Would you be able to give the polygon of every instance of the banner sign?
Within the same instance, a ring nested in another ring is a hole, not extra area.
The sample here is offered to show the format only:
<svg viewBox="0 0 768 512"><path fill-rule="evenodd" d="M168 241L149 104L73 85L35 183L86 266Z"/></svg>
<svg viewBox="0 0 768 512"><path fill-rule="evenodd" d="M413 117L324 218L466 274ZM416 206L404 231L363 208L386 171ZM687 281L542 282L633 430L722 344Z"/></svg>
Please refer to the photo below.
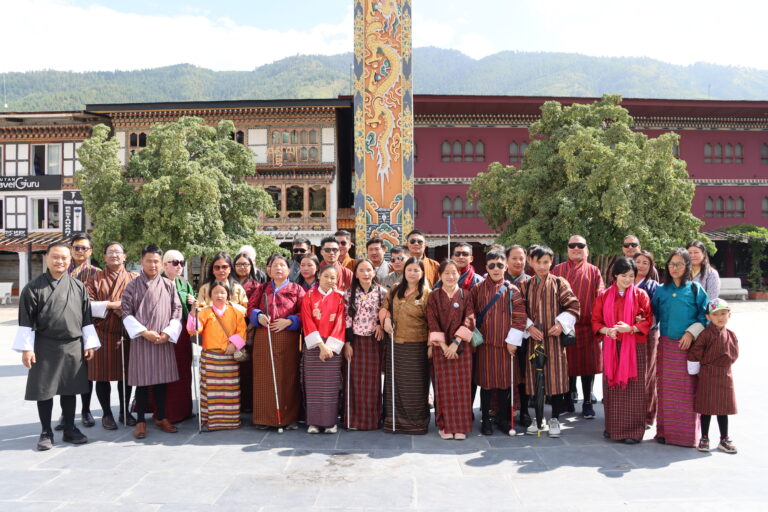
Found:
<svg viewBox="0 0 768 512"><path fill-rule="evenodd" d="M63 193L63 216L62 231L64 236L68 238L77 233L84 231L84 204L83 199L79 190L71 191L66 189Z"/></svg>
<svg viewBox="0 0 768 512"><path fill-rule="evenodd" d="M61 176L55 175L50 176L0 176L0 190L22 191L31 190L60 190L62 182Z"/></svg>

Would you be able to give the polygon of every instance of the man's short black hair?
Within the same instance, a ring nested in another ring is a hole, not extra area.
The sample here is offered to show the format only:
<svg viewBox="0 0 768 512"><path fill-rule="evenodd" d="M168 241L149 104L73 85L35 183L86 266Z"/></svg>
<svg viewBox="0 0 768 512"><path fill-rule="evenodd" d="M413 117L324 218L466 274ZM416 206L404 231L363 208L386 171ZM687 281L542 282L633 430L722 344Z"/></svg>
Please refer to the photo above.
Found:
<svg viewBox="0 0 768 512"><path fill-rule="evenodd" d="M383 239L379 237L373 237L366 242L366 248L370 247L371 245L380 244L383 249L387 248Z"/></svg>
<svg viewBox="0 0 768 512"><path fill-rule="evenodd" d="M58 247L63 247L67 249L67 250L71 250L71 246L69 242L63 241L58 241L49 245L46 250L45 254L47 255L53 248Z"/></svg>
<svg viewBox="0 0 768 512"><path fill-rule="evenodd" d="M80 232L75 234L71 237L70 242L71 245L80 240L88 240L90 248L93 248L94 244L92 236L89 234L84 232Z"/></svg>
<svg viewBox="0 0 768 512"><path fill-rule="evenodd" d="M142 258L147 254L156 254L162 257L163 253L163 251L158 246L153 244L149 244L149 245L144 246L141 251L141 258Z"/></svg>
<svg viewBox="0 0 768 512"><path fill-rule="evenodd" d="M300 245L305 244L303 245L307 245L307 247L311 247L311 243L309 239L302 237L295 237L292 242L292 246Z"/></svg>
<svg viewBox="0 0 768 512"><path fill-rule="evenodd" d="M390 250L390 254L400 254L405 252L408 250L402 245L394 245Z"/></svg>
<svg viewBox="0 0 768 512"><path fill-rule="evenodd" d="M506 261L506 257L504 253L500 251L491 251L486 254L486 262L498 260Z"/></svg>
<svg viewBox="0 0 768 512"><path fill-rule="evenodd" d="M536 245L530 249L529 253L529 257L536 260L540 259L545 256L549 256L550 258L554 259L554 254L553 250L549 247L545 245Z"/></svg>
<svg viewBox="0 0 768 512"><path fill-rule="evenodd" d="M339 230L334 233L334 237L340 236L344 236L350 239L351 241L352 236L350 232L346 230Z"/></svg>
<svg viewBox="0 0 768 512"><path fill-rule="evenodd" d="M410 238L413 234L419 235L425 238L425 236L424 234L421 230L417 229L412 229L406 236L406 240Z"/></svg>
<svg viewBox="0 0 768 512"><path fill-rule="evenodd" d="M327 236L322 239L320 243L320 247L322 248L327 243L332 243L338 245L340 243L336 240L335 236Z"/></svg>

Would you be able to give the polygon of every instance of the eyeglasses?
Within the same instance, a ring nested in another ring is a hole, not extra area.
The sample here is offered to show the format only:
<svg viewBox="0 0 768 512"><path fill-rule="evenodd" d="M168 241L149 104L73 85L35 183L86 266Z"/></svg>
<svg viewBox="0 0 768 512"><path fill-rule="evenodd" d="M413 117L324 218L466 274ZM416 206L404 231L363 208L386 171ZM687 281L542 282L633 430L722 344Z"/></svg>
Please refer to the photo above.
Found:
<svg viewBox="0 0 768 512"><path fill-rule="evenodd" d="M408 242L411 244L415 244L422 245L426 242L422 239L411 238Z"/></svg>
<svg viewBox="0 0 768 512"><path fill-rule="evenodd" d="M231 269L229 265L214 265L213 268L214 271L225 270Z"/></svg>
<svg viewBox="0 0 768 512"><path fill-rule="evenodd" d="M457 251L453 253L454 257L468 257L472 254L470 252L462 251Z"/></svg>
<svg viewBox="0 0 768 512"><path fill-rule="evenodd" d="M488 270L493 270L497 268L499 269L503 269L505 265L504 263L489 263L486 265Z"/></svg>
<svg viewBox="0 0 768 512"><path fill-rule="evenodd" d="M243 268L250 267L250 263L244 262L243 263L239 263L235 264L235 267L239 268Z"/></svg>
<svg viewBox="0 0 768 512"><path fill-rule="evenodd" d="M350 242L346 240L344 240L338 241L337 239L338 244L341 246L346 246L351 243Z"/></svg>
<svg viewBox="0 0 768 512"><path fill-rule="evenodd" d="M583 249L586 247L586 243L582 243L576 242L578 243L568 243L568 248L573 249L577 248L579 249Z"/></svg>
<svg viewBox="0 0 768 512"><path fill-rule="evenodd" d="M634 248L639 246L639 243L635 243L634 242L630 243L624 243L623 246L625 248Z"/></svg>
<svg viewBox="0 0 768 512"><path fill-rule="evenodd" d="M668 266L670 268L679 268L687 266L684 264L686 263L669 263Z"/></svg>
<svg viewBox="0 0 768 512"><path fill-rule="evenodd" d="M83 246L73 246L72 249L77 252L86 252L91 250L91 247Z"/></svg>
<svg viewBox="0 0 768 512"><path fill-rule="evenodd" d="M169 260L167 263L171 264L173 266L183 266L185 262L182 260Z"/></svg>
<svg viewBox="0 0 768 512"><path fill-rule="evenodd" d="M123 251L117 250L113 250L111 251L107 251L105 254L108 256L113 256L122 255L123 253Z"/></svg>
<svg viewBox="0 0 768 512"><path fill-rule="evenodd" d="M337 253L339 252L339 248L336 248L326 247L322 249L323 252L330 253Z"/></svg>
<svg viewBox="0 0 768 512"><path fill-rule="evenodd" d="M307 250L302 248L294 248L293 251L294 254L303 254L307 252Z"/></svg>
<svg viewBox="0 0 768 512"><path fill-rule="evenodd" d="M401 262L405 260L405 257L401 256L395 256L397 257L392 257L391 260L395 262Z"/></svg>

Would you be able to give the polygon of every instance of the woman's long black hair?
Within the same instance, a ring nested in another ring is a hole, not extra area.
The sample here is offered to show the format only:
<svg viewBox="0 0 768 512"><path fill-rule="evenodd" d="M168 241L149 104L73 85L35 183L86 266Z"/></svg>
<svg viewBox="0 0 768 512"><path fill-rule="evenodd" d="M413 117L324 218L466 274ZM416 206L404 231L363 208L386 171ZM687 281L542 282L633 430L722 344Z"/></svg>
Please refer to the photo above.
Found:
<svg viewBox="0 0 768 512"><path fill-rule="evenodd" d="M418 264L422 271L422 276L417 285L419 289L416 301L422 298L426 280L425 269L424 264L422 259L414 257L410 257L405 263L403 267L403 277L399 284L390 291L390 300L394 298L396 294L398 298L404 298L408 285L405 273L408 266L415 263Z"/></svg>
<svg viewBox="0 0 768 512"><path fill-rule="evenodd" d="M362 288L359 280L357 276L357 268L364 262L369 263L374 270L374 274L371 285L372 289L379 289L379 282L375 272L375 267L370 259L364 257L356 261L353 272L353 278L350 290L350 298L347 313L353 321L357 313L356 302L356 298L357 290ZM379 302L379 306L381 305L382 299L380 292L378 295Z"/></svg>

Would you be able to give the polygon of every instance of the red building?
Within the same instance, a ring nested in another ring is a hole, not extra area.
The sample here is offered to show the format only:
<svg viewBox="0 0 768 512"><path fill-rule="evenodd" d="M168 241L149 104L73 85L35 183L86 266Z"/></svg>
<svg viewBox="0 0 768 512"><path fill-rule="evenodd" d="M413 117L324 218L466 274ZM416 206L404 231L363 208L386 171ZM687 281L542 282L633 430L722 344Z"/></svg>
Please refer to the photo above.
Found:
<svg viewBox="0 0 768 512"><path fill-rule="evenodd" d="M544 101L555 100L565 105L595 102L597 98L415 95L415 141L417 146L415 166L416 226L426 232L428 243L437 257L445 255L448 231L447 216L452 215L452 241L465 240L477 244L476 256L482 255L480 246L488 243L494 237L479 215L478 207L467 200L466 193L472 179L492 162L519 165L529 141L528 127L539 117L539 110ZM744 249L726 244L718 230L733 224L768 225L768 101L731 101L631 99L622 102L634 119L636 129L653 137L672 130L680 135L679 156L686 161L689 174L697 187L692 207L694 214L705 222L702 229L714 239L723 241L714 260L725 277L745 273L739 251Z"/></svg>

